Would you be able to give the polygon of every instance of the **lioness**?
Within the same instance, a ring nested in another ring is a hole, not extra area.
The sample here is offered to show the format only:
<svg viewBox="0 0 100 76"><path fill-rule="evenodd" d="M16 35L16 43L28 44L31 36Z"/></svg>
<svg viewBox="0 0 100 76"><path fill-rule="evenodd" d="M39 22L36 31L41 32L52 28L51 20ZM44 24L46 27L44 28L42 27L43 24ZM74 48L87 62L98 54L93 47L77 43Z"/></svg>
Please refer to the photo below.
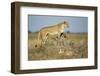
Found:
<svg viewBox="0 0 100 76"><path fill-rule="evenodd" d="M61 22L57 24L51 26L45 27L41 29L40 30L38 34L38 41L41 41L40 44L41 42L41 45L45 44L46 41L49 35L56 35L57 33L58 39L60 37L61 33L63 33L65 28L68 28L69 26L67 21L62 21L64 22ZM37 45L34 46L37 47ZM39 43L40 42L38 42L38 43Z"/></svg>

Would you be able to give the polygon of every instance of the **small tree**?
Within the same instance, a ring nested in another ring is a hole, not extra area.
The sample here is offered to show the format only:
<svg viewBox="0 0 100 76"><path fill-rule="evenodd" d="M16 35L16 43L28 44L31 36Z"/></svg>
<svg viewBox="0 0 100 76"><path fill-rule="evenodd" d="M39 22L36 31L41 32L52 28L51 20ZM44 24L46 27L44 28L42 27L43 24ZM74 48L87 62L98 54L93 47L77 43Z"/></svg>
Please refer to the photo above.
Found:
<svg viewBox="0 0 100 76"><path fill-rule="evenodd" d="M29 29L28 32L28 33L32 33Z"/></svg>
<svg viewBox="0 0 100 76"><path fill-rule="evenodd" d="M70 33L70 31L67 31L67 33Z"/></svg>

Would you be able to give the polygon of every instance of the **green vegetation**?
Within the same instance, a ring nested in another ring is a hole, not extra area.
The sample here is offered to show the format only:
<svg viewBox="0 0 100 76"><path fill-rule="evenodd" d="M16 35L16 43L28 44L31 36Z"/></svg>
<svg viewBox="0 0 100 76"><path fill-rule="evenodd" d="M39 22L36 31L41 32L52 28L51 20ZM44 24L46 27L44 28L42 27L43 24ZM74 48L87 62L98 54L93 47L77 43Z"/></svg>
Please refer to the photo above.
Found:
<svg viewBox="0 0 100 76"><path fill-rule="evenodd" d="M50 36L46 42L45 45L41 46L43 47L37 47L36 49L35 45L37 44L37 40L38 32L34 32L36 33L29 33L28 38L28 60L47 60L62 59L70 59L83 58L87 58L88 56L88 48L87 41L88 43L87 38L88 40L87 35L88 37L87 33L68 33L68 34L66 33L67 38L66 36L66 38L62 38L58 40L57 41L56 36Z"/></svg>

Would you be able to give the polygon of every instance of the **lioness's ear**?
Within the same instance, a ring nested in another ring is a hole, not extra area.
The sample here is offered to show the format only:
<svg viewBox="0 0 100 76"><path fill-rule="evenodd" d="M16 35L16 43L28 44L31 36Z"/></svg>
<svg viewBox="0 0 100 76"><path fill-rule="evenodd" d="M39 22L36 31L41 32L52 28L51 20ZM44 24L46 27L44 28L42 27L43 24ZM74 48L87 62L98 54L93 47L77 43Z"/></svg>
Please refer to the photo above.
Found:
<svg viewBox="0 0 100 76"><path fill-rule="evenodd" d="M64 25L65 24L68 22L64 21Z"/></svg>

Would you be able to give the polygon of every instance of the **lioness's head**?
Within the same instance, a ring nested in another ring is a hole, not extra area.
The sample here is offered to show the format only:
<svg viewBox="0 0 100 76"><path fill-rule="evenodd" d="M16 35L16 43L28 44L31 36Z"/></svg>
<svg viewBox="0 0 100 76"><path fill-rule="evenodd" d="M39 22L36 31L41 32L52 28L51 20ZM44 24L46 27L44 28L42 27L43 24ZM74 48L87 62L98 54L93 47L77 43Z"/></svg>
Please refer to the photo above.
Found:
<svg viewBox="0 0 100 76"><path fill-rule="evenodd" d="M63 24L64 28L69 28L69 25L67 21L64 21Z"/></svg>

